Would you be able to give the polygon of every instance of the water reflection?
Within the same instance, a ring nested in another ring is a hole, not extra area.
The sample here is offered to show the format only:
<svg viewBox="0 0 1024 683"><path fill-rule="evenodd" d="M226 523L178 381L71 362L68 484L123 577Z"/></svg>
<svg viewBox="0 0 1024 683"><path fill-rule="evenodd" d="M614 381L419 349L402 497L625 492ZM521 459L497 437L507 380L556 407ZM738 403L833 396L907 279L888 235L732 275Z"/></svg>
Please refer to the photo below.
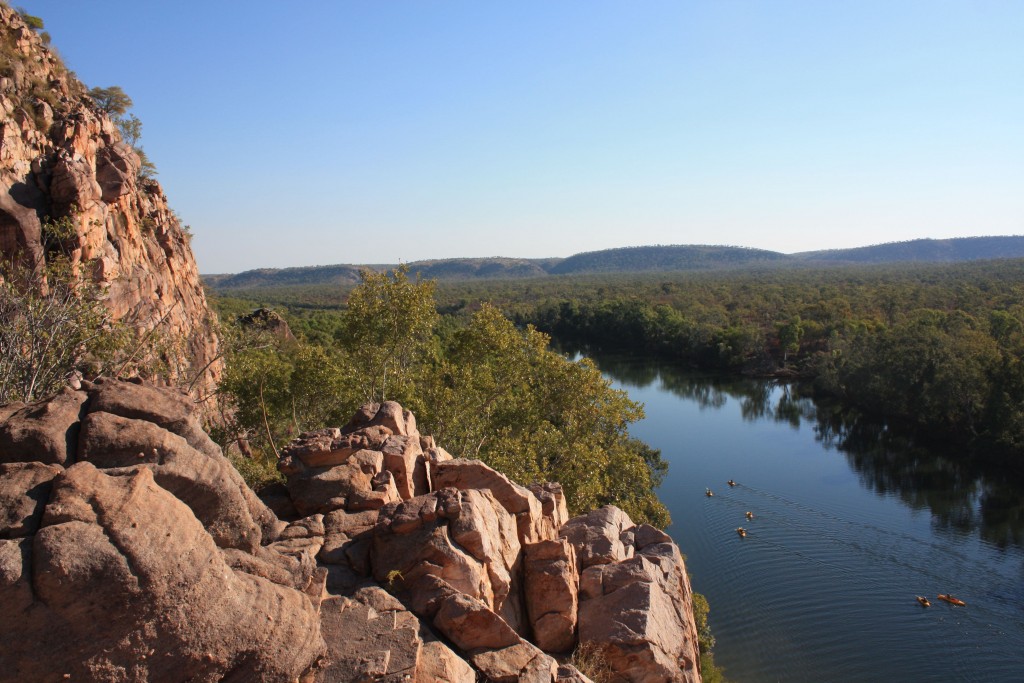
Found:
<svg viewBox="0 0 1024 683"><path fill-rule="evenodd" d="M802 424L810 427L823 447L843 454L864 487L880 495L895 496L910 508L929 511L934 529L943 534L976 534L995 547L1024 546L1024 497L1019 483L965 461L933 444L923 444L912 435L834 403L821 402L801 394L797 386L759 379L696 375L685 368L611 356L589 354L602 371L624 385L641 388L656 384L662 390L696 402L703 409L719 409L730 399L738 401L744 421L769 420L799 428Z"/></svg>

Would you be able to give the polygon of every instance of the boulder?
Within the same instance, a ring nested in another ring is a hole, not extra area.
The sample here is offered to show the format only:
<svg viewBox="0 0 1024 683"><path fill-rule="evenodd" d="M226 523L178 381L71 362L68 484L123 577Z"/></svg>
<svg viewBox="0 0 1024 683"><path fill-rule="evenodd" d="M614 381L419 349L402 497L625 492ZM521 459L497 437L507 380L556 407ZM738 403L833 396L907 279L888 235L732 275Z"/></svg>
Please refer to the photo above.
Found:
<svg viewBox="0 0 1024 683"><path fill-rule="evenodd" d="M111 203L135 190L136 182L140 164L138 155L134 151L131 146L123 142L119 142L109 146L101 148L96 154L96 179L101 189L103 202Z"/></svg>
<svg viewBox="0 0 1024 683"><path fill-rule="evenodd" d="M446 489L385 507L380 512L380 520L374 532L371 560L374 577L379 583L400 575L414 605L421 600L414 594L420 590L420 579L426 576L437 576L458 591L479 600L499 614L516 630L525 627L518 586L520 548L513 519L488 491Z"/></svg>
<svg viewBox="0 0 1024 683"><path fill-rule="evenodd" d="M105 378L101 378L89 386L89 412L106 412L123 417L151 422L183 438L193 449L210 456L222 455L221 450L202 428L195 410L193 399L186 394L174 390L161 388L139 382Z"/></svg>
<svg viewBox="0 0 1024 683"><path fill-rule="evenodd" d="M154 481L152 472L144 467L123 476L110 476L84 461L57 475L38 532L15 548L23 556L20 572L10 541L0 550L0 593L6 598L0 616L0 632L20 634L0 651L0 670L11 680L215 680L230 676L235 680L270 681L293 680L309 672L323 648L316 608L304 594L231 569L192 511Z"/></svg>
<svg viewBox="0 0 1024 683"><path fill-rule="evenodd" d="M383 457L379 451L361 450L349 456L345 463L331 467L293 470L286 468L287 459L283 457L278 467L285 472L287 479L286 485L295 507L300 514L305 515L328 512L346 507L350 496L355 492L368 492L373 490L373 477L381 472Z"/></svg>
<svg viewBox="0 0 1024 683"><path fill-rule="evenodd" d="M83 405L89 396L84 392L66 388L50 399L21 407L9 415L0 426L0 462L37 462L64 466L74 463L78 431Z"/></svg>
<svg viewBox="0 0 1024 683"><path fill-rule="evenodd" d="M695 683L700 681L697 634L692 615L692 594L682 558L677 547L671 543L657 543L646 546L637 556L618 562L593 565L582 572L580 582L579 641L596 646L617 676L632 683L678 682Z"/></svg>
<svg viewBox="0 0 1024 683"><path fill-rule="evenodd" d="M64 470L57 466L33 462L0 464L0 538L9 539L29 536L35 533L38 528L45 504L49 498L52 479Z"/></svg>
<svg viewBox="0 0 1024 683"><path fill-rule="evenodd" d="M524 594L527 613L533 634L533 642L541 649L547 652L566 652L571 650L575 644L578 600L577 596L578 584L575 561L575 554L570 544L564 538L524 545L525 556L524 569Z"/></svg>
<svg viewBox="0 0 1024 683"><path fill-rule="evenodd" d="M396 434L389 437L381 449L384 456L384 467L393 474L398 494L403 500L428 493L430 489L428 482L426 467L418 437L406 436Z"/></svg>
<svg viewBox="0 0 1024 683"><path fill-rule="evenodd" d="M364 404L341 430L344 435L369 427L380 426L386 427L393 434L419 437L415 417L410 411L404 410L399 403L392 401L387 401L383 403L372 403Z"/></svg>
<svg viewBox="0 0 1024 683"><path fill-rule="evenodd" d="M557 528L553 518L545 519L541 502L530 489L514 483L504 475L494 470L479 460L454 459L437 463L431 466L432 485L436 488L452 487L462 490L488 490L515 519L520 543L531 543L550 538L554 538Z"/></svg>
<svg viewBox="0 0 1024 683"><path fill-rule="evenodd" d="M568 540L575 550L577 558L577 564L581 572L592 565L617 562L631 557L634 551L632 530L634 526L629 517L620 509L614 506L607 505L603 507L572 519L563 526L559 532L559 536Z"/></svg>
<svg viewBox="0 0 1024 683"><path fill-rule="evenodd" d="M253 518L248 502L248 487L228 460L219 454L206 455L191 447L184 438L145 420L127 418L105 412L91 412L83 419L78 446L78 458L100 468L117 468L121 475L143 468L152 470L156 482L190 507L197 518L204 524L218 546L225 548L240 548L251 552L260 545L262 535L260 526Z"/></svg>

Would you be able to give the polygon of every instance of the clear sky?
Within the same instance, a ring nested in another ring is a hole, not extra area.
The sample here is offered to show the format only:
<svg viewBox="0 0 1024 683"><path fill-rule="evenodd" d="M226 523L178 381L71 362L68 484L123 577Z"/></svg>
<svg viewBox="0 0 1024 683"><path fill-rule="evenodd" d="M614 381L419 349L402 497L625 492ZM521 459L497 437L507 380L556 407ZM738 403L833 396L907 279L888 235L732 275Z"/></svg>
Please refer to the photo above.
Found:
<svg viewBox="0 0 1024 683"><path fill-rule="evenodd" d="M752 0L262 1L21 0L16 3L44 19L54 45L88 87L121 85L144 124L142 142L173 205L192 228L201 273L336 263L389 263L434 258L493 256L544 257L641 244L730 244L788 252L924 238L1024 233L1024 1Z"/></svg>

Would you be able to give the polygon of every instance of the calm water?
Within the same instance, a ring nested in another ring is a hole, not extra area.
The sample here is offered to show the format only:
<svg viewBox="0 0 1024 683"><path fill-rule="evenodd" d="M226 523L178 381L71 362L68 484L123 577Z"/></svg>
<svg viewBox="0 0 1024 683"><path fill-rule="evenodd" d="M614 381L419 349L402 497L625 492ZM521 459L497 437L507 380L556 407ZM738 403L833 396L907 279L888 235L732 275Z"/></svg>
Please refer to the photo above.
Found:
<svg viewBox="0 0 1024 683"><path fill-rule="evenodd" d="M697 378L641 362L598 360L604 374L646 407L647 418L630 431L661 451L671 470L659 493L674 517L670 532L686 554L694 586L710 600L716 659L734 682L1024 681L1024 491L997 478L993 481L960 468L933 452L902 441L879 426L796 397L789 388L762 381L724 382ZM936 599L937 593L951 593L967 602L967 607L953 607ZM916 595L928 596L933 606L924 609L915 600ZM749 530L746 539L735 533L739 525Z"/></svg>

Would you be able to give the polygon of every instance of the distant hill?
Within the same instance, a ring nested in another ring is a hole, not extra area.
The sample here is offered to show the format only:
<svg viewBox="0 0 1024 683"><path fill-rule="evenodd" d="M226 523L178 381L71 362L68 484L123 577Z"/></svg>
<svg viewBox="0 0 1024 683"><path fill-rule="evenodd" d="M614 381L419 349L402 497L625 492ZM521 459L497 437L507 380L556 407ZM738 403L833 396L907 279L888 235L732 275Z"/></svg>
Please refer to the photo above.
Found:
<svg viewBox="0 0 1024 683"><path fill-rule="evenodd" d="M1024 236L995 236L938 240L923 239L847 249L804 252L791 254L741 247L702 245L639 246L581 253L567 258L527 259L494 257L428 260L409 263L410 272L426 279L449 280L502 279L609 273L690 271L716 269L738 269L767 265L776 266L862 264L906 262L948 262L1008 258L1024 258ZM395 268L395 264L356 265L341 264L323 266L252 270L237 274L204 275L205 285L217 290L298 285L353 284L357 282L362 269L382 270Z"/></svg>
<svg viewBox="0 0 1024 683"><path fill-rule="evenodd" d="M792 258L782 253L741 247L698 245L670 245L665 246L644 246L612 249L578 254L562 260L550 270L550 274L567 274L702 270L712 268L735 267L760 263L783 262Z"/></svg>
<svg viewBox="0 0 1024 683"><path fill-rule="evenodd" d="M807 261L852 263L929 262L950 262L1024 257L1024 236L991 236L947 239L922 239L882 244L856 248L807 252L792 254L795 258Z"/></svg>

